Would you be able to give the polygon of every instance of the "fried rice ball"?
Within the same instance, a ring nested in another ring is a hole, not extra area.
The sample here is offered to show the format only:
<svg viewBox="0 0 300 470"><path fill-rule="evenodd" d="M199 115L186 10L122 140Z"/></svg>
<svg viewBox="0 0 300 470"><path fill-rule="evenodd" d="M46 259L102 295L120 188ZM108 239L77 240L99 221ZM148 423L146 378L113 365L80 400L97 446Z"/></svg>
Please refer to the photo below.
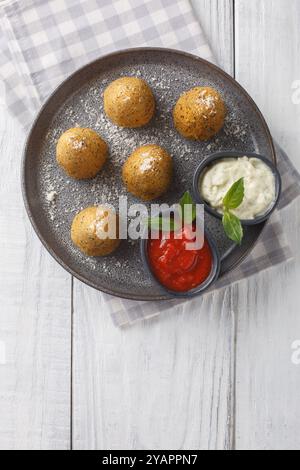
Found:
<svg viewBox="0 0 300 470"><path fill-rule="evenodd" d="M71 226L71 238L74 244L85 254L92 257L107 256L114 252L118 247L120 243L119 236L119 219L117 214L110 208L104 205L101 205L96 207L87 207L76 215Z"/></svg>
<svg viewBox="0 0 300 470"><path fill-rule="evenodd" d="M172 180L173 170L173 161L170 155L161 147L157 145L147 145L139 148L134 151L124 164L122 173L123 177L123 181L128 191L137 197L143 200L148 201L158 198L169 189Z"/></svg>
<svg viewBox="0 0 300 470"><path fill-rule="evenodd" d="M111 121L120 127L131 128L137 128L146 125L153 117L155 109L155 101L153 93L147 83L142 79L134 77L122 77L112 82L104 91L104 108L105 112Z"/></svg>
<svg viewBox="0 0 300 470"><path fill-rule="evenodd" d="M76 127L68 130L62 134L57 143L56 152L56 158L58 163L70 177L77 179L87 179L95 177L97 173L101 170L107 159L108 151L108 147L106 143L94 130L87 128L82 128Z"/></svg>
<svg viewBox="0 0 300 470"><path fill-rule="evenodd" d="M173 111L173 116L175 127L180 134L189 139L204 141L211 139L215 135L223 128L226 115L226 106L220 94L214 89L210 87L196 87L181 95L176 104Z"/></svg>

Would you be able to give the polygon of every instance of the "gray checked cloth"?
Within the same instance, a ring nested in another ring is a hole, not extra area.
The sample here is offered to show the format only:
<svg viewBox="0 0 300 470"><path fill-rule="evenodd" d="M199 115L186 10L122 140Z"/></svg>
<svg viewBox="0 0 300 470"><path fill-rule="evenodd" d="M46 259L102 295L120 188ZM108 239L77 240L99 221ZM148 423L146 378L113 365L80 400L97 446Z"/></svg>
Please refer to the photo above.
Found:
<svg viewBox="0 0 300 470"><path fill-rule="evenodd" d="M115 50L139 46L167 47L191 52L213 62L213 58L210 47L194 14L189 0L0 0L0 76L5 88L5 98L8 109L26 131L29 127L37 111L50 93L61 81L78 68L102 55ZM275 213L251 255L233 272L219 280L216 288L222 288L256 273L289 260L291 254L282 229L279 216ZM99 293L110 312L114 323L119 326L155 316L178 305L178 301L152 302L140 302L123 300ZM283 192L280 209L285 207L300 195L300 177L283 151L277 147L279 169L283 179ZM199 298L192 301L186 301L183 308L187 308L187 302L199 302Z"/></svg>

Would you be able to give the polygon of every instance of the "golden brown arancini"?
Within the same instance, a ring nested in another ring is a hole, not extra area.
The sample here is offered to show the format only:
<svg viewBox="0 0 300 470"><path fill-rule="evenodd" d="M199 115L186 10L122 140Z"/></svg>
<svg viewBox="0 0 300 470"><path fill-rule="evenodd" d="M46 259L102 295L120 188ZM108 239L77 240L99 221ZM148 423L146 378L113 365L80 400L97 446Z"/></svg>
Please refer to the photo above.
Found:
<svg viewBox="0 0 300 470"><path fill-rule="evenodd" d="M173 111L173 117L175 126L178 132L185 137L191 139L205 141L210 139L223 128L226 115L226 106L220 94L214 89L210 87L195 87L181 95L176 104Z"/></svg>
<svg viewBox="0 0 300 470"><path fill-rule="evenodd" d="M140 78L132 77L122 77L112 82L104 91L104 108L105 112L112 122L121 127L132 128L142 127L148 123L153 117L155 109L155 100L152 91L146 82Z"/></svg>
<svg viewBox="0 0 300 470"><path fill-rule="evenodd" d="M171 184L173 172L173 161L171 157L164 149L157 145L146 145L135 150L127 160L123 167L123 181L128 191L142 200L149 201L157 198L167 191Z"/></svg>
<svg viewBox="0 0 300 470"><path fill-rule="evenodd" d="M88 207L77 214L73 221L71 229L71 238L74 244L86 255L95 257L102 256L106 256L114 252L118 247L120 243L119 236L119 219L117 214L105 205L95 207Z"/></svg>
<svg viewBox="0 0 300 470"><path fill-rule="evenodd" d="M88 128L82 128L76 127L68 130L62 134L57 143L56 152L56 157L57 161L70 177L77 179L86 179L95 177L98 172L100 171L106 161L108 152L108 147L105 141L94 131Z"/></svg>

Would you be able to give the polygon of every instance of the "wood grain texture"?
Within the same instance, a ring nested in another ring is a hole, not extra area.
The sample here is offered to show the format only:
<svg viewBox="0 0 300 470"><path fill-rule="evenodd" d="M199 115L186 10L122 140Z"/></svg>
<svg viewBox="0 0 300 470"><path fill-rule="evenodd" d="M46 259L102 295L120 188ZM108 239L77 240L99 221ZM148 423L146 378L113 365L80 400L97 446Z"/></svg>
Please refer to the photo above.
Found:
<svg viewBox="0 0 300 470"><path fill-rule="evenodd" d="M295 340L300 340L300 319L299 315L300 293L299 289L300 281L300 262L299 249L300 235L299 218L300 204L299 201L281 215L288 230L292 247L297 255L294 262L259 275L247 282L241 283L237 291L236 304L238 311L237 354L236 421L236 449L263 450L300 450L300 411L299 400L300 378L300 366L292 363L292 345Z"/></svg>
<svg viewBox="0 0 300 470"><path fill-rule="evenodd" d="M70 444L70 340L71 336L70 323L70 278L50 257L42 247L30 226L24 211L20 187L20 160L24 138L19 128L0 105L0 241L0 393L0 449L67 449Z"/></svg>
<svg viewBox="0 0 300 470"><path fill-rule="evenodd" d="M282 213L283 222L295 254L295 262L266 273L262 273L249 281L240 284L235 302L238 316L237 353L237 404L236 443L238 449L300 449L300 407L299 403L300 369L291 362L292 351L291 346L294 341L300 339L300 319L299 312L300 294L299 211L300 207L298 203ZM236 69L237 79L245 86L264 112L274 137L286 148L300 170L299 147L300 107L292 103L292 84L300 75L299 41L300 35L300 2L296 0L287 1L281 0L251 0L236 0Z"/></svg>
<svg viewBox="0 0 300 470"><path fill-rule="evenodd" d="M196 300L189 312L183 307L178 307L168 314L162 315L155 320L145 322L123 330L114 327L99 294L75 280L74 287L74 382L73 386L74 406L73 412L74 418L74 449L232 449L234 428L233 407L234 342L235 328L231 289L215 294L204 301ZM230 70L231 45L231 1L223 8L218 1L220 18L212 8L207 9L208 1L197 0L197 7L208 28L218 32L218 39L225 43L223 65Z"/></svg>
<svg viewBox="0 0 300 470"><path fill-rule="evenodd" d="M274 136L284 147L296 166L300 169L299 147L300 143L300 101L298 92L298 104L293 104L292 98L294 93L293 85L297 81L300 89L300 0L291 0L287 2L283 0L236 0L235 14L236 18L236 69L237 79L252 95L266 117Z"/></svg>
<svg viewBox="0 0 300 470"><path fill-rule="evenodd" d="M203 302L195 301L193 307L188 311L183 307L176 308L169 314L162 315L155 320L141 323L127 329L114 328L99 294L78 283L75 289L74 359L74 449L229 449L232 444L232 369L234 320L230 290L207 299Z"/></svg>
<svg viewBox="0 0 300 470"><path fill-rule="evenodd" d="M234 45L233 14L233 0L191 0L191 2L203 29L209 41L218 65L231 75L234 73Z"/></svg>

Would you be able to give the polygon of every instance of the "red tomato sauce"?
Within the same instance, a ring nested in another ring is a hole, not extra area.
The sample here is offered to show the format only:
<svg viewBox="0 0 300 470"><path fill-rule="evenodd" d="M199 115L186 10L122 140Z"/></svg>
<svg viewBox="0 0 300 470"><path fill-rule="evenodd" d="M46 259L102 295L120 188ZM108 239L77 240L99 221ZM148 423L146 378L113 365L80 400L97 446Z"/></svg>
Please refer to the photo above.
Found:
<svg viewBox="0 0 300 470"><path fill-rule="evenodd" d="M186 250L186 244L195 241L188 234L186 228L182 230L182 239L174 239L174 233L168 234L168 239L161 232L159 239L150 239L148 243L148 256L152 270L155 275L162 285L173 291L180 292L186 292L193 289L203 283L208 277L211 271L212 265L212 253L209 244L205 238L203 247L199 250Z"/></svg>

